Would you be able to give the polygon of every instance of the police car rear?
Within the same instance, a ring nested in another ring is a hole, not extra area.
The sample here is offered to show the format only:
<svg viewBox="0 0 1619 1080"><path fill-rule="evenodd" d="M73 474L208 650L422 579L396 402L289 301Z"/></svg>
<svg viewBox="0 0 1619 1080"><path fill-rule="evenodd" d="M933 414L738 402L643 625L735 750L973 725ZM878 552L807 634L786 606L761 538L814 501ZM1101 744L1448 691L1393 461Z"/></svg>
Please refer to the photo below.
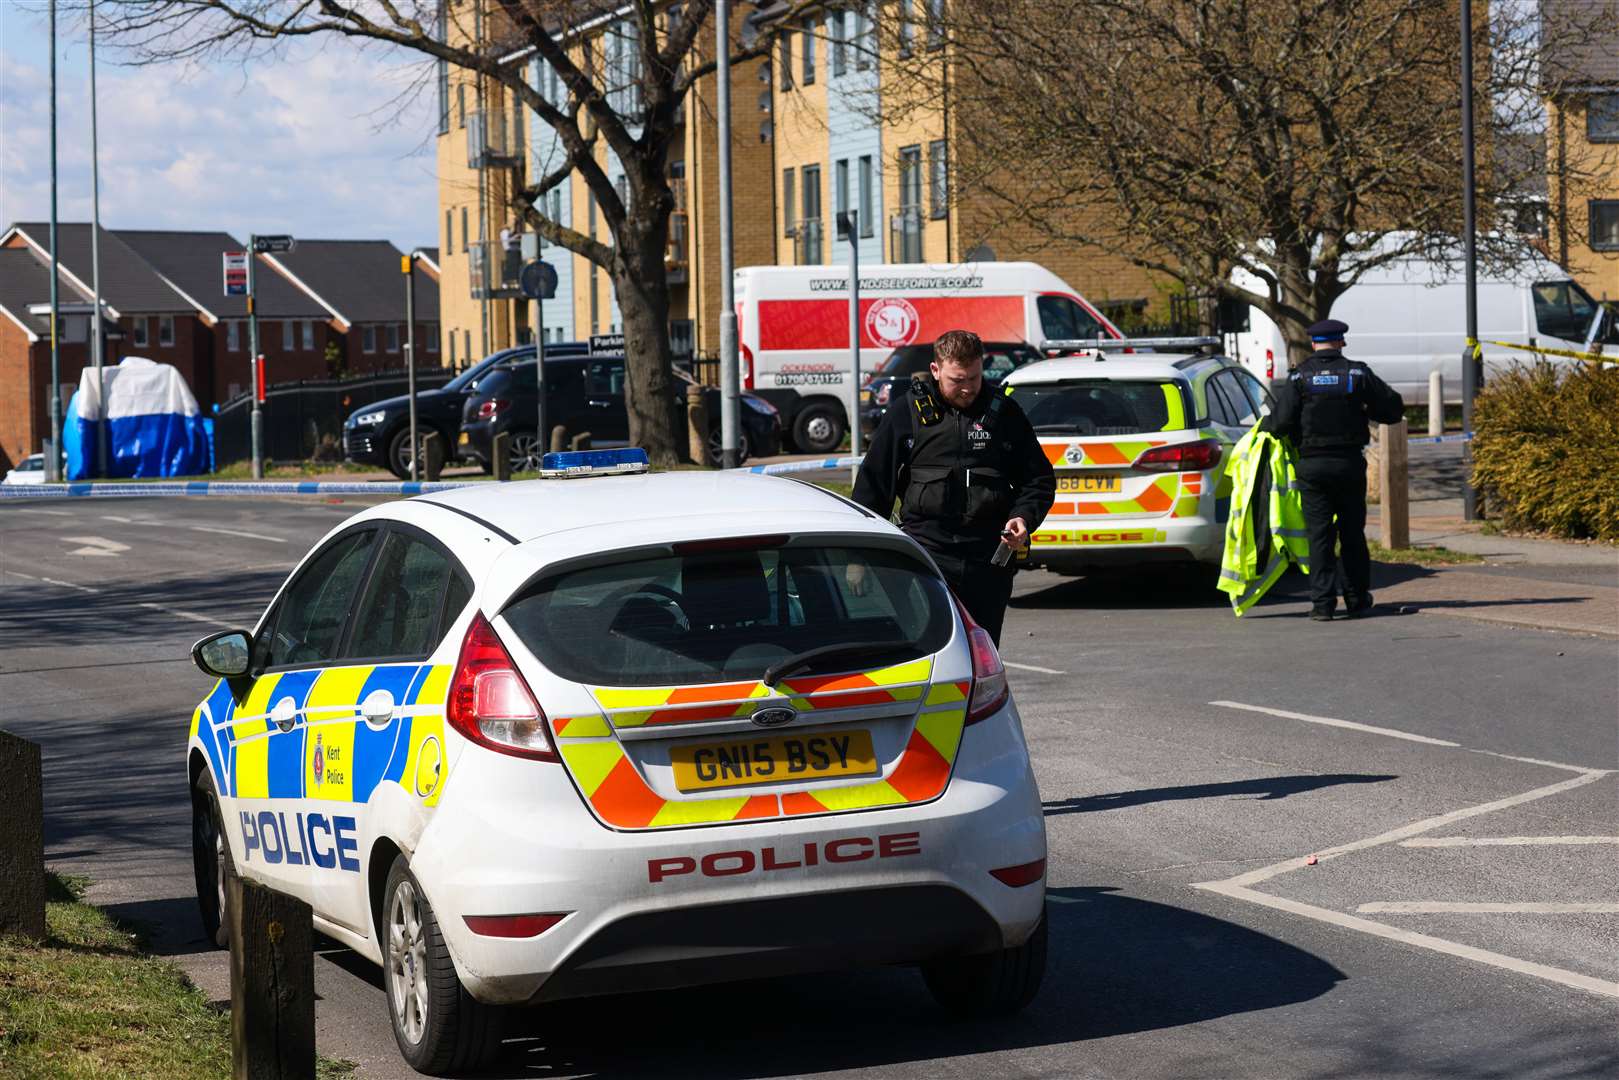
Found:
<svg viewBox="0 0 1619 1080"><path fill-rule="evenodd" d="M360 518L434 533L473 579L427 661L400 682L409 720L390 733L369 694L378 672L347 669L323 697L321 672L308 696L328 710L347 686L350 736L306 734L280 688L245 688L244 710L235 714L215 692L229 737L292 734L323 763L339 742L351 806L330 806L332 773L309 775L277 801L274 747L262 785L215 748L219 818L236 868L311 897L319 927L383 963L396 1036L407 1061L425 1071L455 1070L485 1059L499 1045L493 1006L896 962L921 965L939 1001L963 1013L1011 1012L1033 997L1044 967L1044 824L1017 714L994 645L958 608L924 553L889 524L820 489L762 476L679 473L554 480L444 493L370 510ZM295 846L326 851L334 827L349 867L281 857ZM216 874L198 872L206 913Z"/></svg>
<svg viewBox="0 0 1619 1080"><path fill-rule="evenodd" d="M1138 353L1064 358L1028 365L1007 376L1006 389L1027 415L1057 476L1056 502L1032 538L1026 564L1069 574L1101 567L1156 562L1219 563L1231 486L1226 474L1227 450L1266 410L1267 394L1252 375L1222 356Z"/></svg>

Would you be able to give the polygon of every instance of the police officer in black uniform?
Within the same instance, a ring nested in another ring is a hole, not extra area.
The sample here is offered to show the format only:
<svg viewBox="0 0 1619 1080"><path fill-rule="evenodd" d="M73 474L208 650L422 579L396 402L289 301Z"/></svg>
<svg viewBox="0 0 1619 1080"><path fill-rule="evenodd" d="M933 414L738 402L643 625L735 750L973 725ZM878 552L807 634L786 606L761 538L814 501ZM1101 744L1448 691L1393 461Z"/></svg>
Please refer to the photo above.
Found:
<svg viewBox="0 0 1619 1080"><path fill-rule="evenodd" d="M1344 595L1347 617L1359 618L1372 607L1369 555L1365 535L1366 468L1362 453L1370 438L1369 422L1396 423L1404 416L1404 401L1365 364L1343 356L1347 324L1328 318L1309 327L1314 353L1291 372L1264 427L1271 433L1290 438L1299 451L1298 477L1308 534L1312 620L1331 621L1339 590ZM1342 554L1335 558L1335 544Z"/></svg>
<svg viewBox="0 0 1619 1080"><path fill-rule="evenodd" d="M991 562L1003 539L1014 549L1022 547L1053 506L1055 475L1023 411L1012 399L983 381L983 342L972 332L954 329L937 338L929 375L917 375L880 423L860 469L853 493L854 500L883 517L891 515L896 497L900 499L900 528L928 549L970 616L998 642L1016 568ZM863 586L862 567L850 570L850 586L858 593Z"/></svg>

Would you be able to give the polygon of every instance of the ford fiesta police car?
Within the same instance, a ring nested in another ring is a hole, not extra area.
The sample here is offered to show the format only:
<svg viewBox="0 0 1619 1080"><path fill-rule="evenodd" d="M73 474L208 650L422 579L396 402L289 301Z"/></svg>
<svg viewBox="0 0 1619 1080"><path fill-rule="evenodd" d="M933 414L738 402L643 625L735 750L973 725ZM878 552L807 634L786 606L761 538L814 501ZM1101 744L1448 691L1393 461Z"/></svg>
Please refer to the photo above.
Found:
<svg viewBox="0 0 1619 1080"><path fill-rule="evenodd" d="M1068 357L1032 363L1008 374L1004 386L1025 412L1057 476L1056 502L1032 536L1025 565L1044 567L1060 573L1083 573L1102 567L1162 562L1220 564L1232 484L1226 472L1229 448L1268 411L1270 398L1260 381L1229 358L1200 354L1135 353Z"/></svg>
<svg viewBox="0 0 1619 1080"><path fill-rule="evenodd" d="M252 632L230 631L198 641L193 657L218 683L194 712L187 746L199 901L206 928L219 942L229 875L239 874L310 902L317 928L382 965L394 1033L406 1061L429 1074L471 1069L498 1051L501 1005L882 963L918 964L938 1001L959 1014L1010 1013L1034 996L1045 967L1045 829L1020 723L995 646L956 603L926 553L888 523L824 489L760 475L677 473L541 480L436 493L363 511L325 537L294 570ZM549 471L644 470L639 450L549 456Z"/></svg>

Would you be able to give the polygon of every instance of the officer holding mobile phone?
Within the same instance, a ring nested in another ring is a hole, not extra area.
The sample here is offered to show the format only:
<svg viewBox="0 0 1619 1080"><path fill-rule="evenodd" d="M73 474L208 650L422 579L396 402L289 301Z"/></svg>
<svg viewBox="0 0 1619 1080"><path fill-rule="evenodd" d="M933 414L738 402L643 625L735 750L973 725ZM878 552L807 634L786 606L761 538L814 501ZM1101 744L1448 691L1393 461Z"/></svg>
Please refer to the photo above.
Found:
<svg viewBox="0 0 1619 1080"><path fill-rule="evenodd" d="M891 516L898 498L900 528L928 549L968 613L998 643L1015 572L1012 557L1051 509L1055 492L1055 475L1026 416L1013 400L983 381L983 342L972 332L954 329L937 338L929 375L918 375L877 426L853 490L853 500L882 516ZM860 595L866 586L864 568L851 564L848 577L851 590Z"/></svg>

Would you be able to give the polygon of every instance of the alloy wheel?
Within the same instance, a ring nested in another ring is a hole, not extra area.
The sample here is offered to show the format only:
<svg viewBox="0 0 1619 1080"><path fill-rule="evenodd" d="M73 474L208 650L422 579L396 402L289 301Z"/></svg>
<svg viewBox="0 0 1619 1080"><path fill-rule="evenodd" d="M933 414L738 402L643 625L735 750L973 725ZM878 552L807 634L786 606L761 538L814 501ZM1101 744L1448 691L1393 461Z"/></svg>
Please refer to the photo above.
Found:
<svg viewBox="0 0 1619 1080"><path fill-rule="evenodd" d="M389 997L399 1029L410 1043L420 1043L426 1025L428 989L425 970L426 947L422 924L421 905L411 881L401 881L393 894L389 908L388 931Z"/></svg>

